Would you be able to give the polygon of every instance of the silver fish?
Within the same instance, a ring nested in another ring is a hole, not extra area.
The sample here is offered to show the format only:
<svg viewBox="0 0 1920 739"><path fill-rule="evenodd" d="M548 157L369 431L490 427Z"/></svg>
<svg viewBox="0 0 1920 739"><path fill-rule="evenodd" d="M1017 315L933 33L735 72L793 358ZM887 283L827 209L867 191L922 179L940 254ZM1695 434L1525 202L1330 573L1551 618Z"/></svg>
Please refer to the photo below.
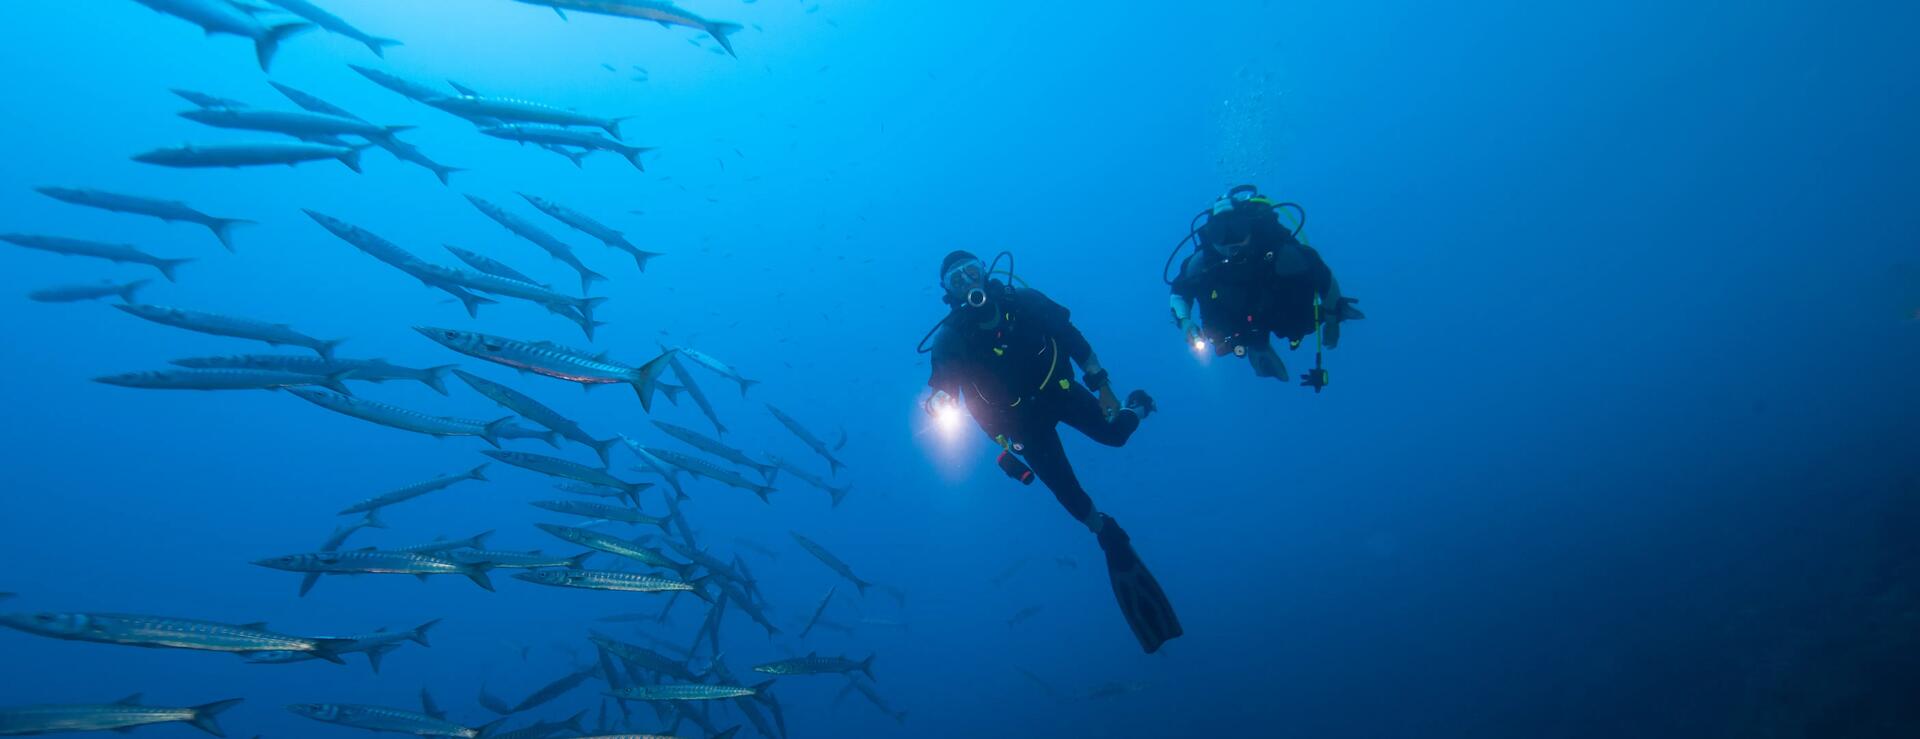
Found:
<svg viewBox="0 0 1920 739"><path fill-rule="evenodd" d="M632 483L616 478L605 469L591 467L555 457L519 452L484 450L484 455L510 465L548 476L596 485L622 489L631 497L652 487L652 483Z"/></svg>
<svg viewBox="0 0 1920 739"><path fill-rule="evenodd" d="M478 550L449 552L448 558L464 564L485 564L495 569L539 569L554 568L577 569L584 567L584 562L597 552L589 551L570 556L553 555L537 550L525 552Z"/></svg>
<svg viewBox="0 0 1920 739"><path fill-rule="evenodd" d="M656 22L664 27L681 26L705 32L716 41L727 54L736 57L729 35L742 29L739 24L710 21L662 0L517 0L523 3L551 8L564 19L567 10Z"/></svg>
<svg viewBox="0 0 1920 739"><path fill-rule="evenodd" d="M753 459L740 450L687 428L657 420L651 422L664 433L699 450L737 465L752 468L770 481L778 469L773 466ZM670 350L667 355L670 359L673 355Z"/></svg>
<svg viewBox="0 0 1920 739"><path fill-rule="evenodd" d="M234 251L230 230L235 226L256 223L252 220L215 217L199 211L181 202L142 197L85 188L39 187L36 191L51 198L76 205L114 212L152 217L169 223L182 222L197 224L209 229L227 250Z"/></svg>
<svg viewBox="0 0 1920 739"><path fill-rule="evenodd" d="M215 720L217 715L239 703L243 699L231 699L190 707L161 707L145 706L140 703L141 695L137 693L112 704L84 705L32 705L0 709L0 736L33 735L56 733L105 731L126 732L138 727L166 723L185 723L215 736L226 736Z"/></svg>
<svg viewBox="0 0 1920 739"><path fill-rule="evenodd" d="M174 88L169 91L201 108L242 108L249 107L246 102L220 97L205 93L186 89Z"/></svg>
<svg viewBox="0 0 1920 739"><path fill-rule="evenodd" d="M378 383L394 380L419 382L441 394L446 395L445 374L457 365L444 365L419 369L395 365L379 359L320 359L315 357L288 355L236 355L216 357L203 357L172 360L169 364L194 369L245 369L274 370L321 376L345 375L346 379Z"/></svg>
<svg viewBox="0 0 1920 739"><path fill-rule="evenodd" d="M509 416L486 423L456 418L433 416L379 402L293 387L289 392L320 407L377 424L442 438L452 436L471 436L479 438L498 448L502 431L513 419Z"/></svg>
<svg viewBox="0 0 1920 739"><path fill-rule="evenodd" d="M334 350L343 340L322 340L298 332L286 325L192 310L144 304L112 306L121 311L152 322L206 334L259 341L275 346L298 346L313 350L323 359L332 360Z"/></svg>
<svg viewBox="0 0 1920 739"><path fill-rule="evenodd" d="M749 388L754 385L759 384L759 381L747 379L740 375L738 371L717 359L700 351L685 347L676 347L675 351L694 363L706 368L738 384L744 398Z"/></svg>
<svg viewBox="0 0 1920 739"><path fill-rule="evenodd" d="M387 493L364 500L339 511L337 515L348 515L371 512L437 491L444 489L468 480L488 481L483 472L488 465L483 463L463 473L444 475L425 481L409 485Z"/></svg>
<svg viewBox="0 0 1920 739"><path fill-rule="evenodd" d="M277 111L254 108L214 108L193 110L179 113L180 117L205 125L218 128L276 133L316 142L336 142L338 136L349 135L362 137L371 140L390 137L413 126L378 126L362 120L308 111Z"/></svg>
<svg viewBox="0 0 1920 739"><path fill-rule="evenodd" d="M393 243L363 228L325 214L303 209L310 218L337 237L372 257L420 281L423 285L444 291L461 301L471 317L476 317L480 305L496 303L491 299L474 295L458 285L439 280L430 270L433 266Z"/></svg>
<svg viewBox="0 0 1920 739"><path fill-rule="evenodd" d="M702 580L686 582L648 575L616 571L543 569L517 573L513 576L517 579L547 586L614 591L654 593L669 592L691 592L697 597L707 597L700 587Z"/></svg>
<svg viewBox="0 0 1920 739"><path fill-rule="evenodd" d="M837 507L851 491L851 484L835 487L826 480L806 470L791 462L773 455L768 455L768 460L782 471L789 475L825 492L829 493L833 506Z"/></svg>
<svg viewBox="0 0 1920 739"><path fill-rule="evenodd" d="M565 541L599 551L633 560L649 566L672 571L684 579L691 569L691 565L674 561L651 549L611 536L587 529L541 523L536 527Z"/></svg>
<svg viewBox="0 0 1920 739"><path fill-rule="evenodd" d="M461 261L478 271L546 288L551 286L539 282L497 260L485 256L472 251L449 245L443 245L446 249Z"/></svg>
<svg viewBox="0 0 1920 739"><path fill-rule="evenodd" d="M386 150L400 160L418 165L433 172L442 184L450 184L450 174L464 170L460 168L443 165L429 158L416 147L395 137L390 137L371 139L374 144ZM297 105L305 110L364 121L361 117L310 94L277 82L269 82L279 91Z"/></svg>
<svg viewBox="0 0 1920 739"><path fill-rule="evenodd" d="M64 303L85 301L116 296L126 303L134 303L136 294L141 289L150 284L151 280L136 280L131 282L122 284L105 281L96 284L63 286L39 289L29 293L28 298L37 302L52 303Z"/></svg>
<svg viewBox="0 0 1920 739"><path fill-rule="evenodd" d="M323 659L341 664L338 650L348 645L342 640L300 637L275 633L267 630L264 623L236 625L207 621L146 615L99 613L0 613L0 625L35 634L59 639L151 648L167 648L235 653L274 651L296 651L312 653Z"/></svg>
<svg viewBox="0 0 1920 739"><path fill-rule="evenodd" d="M620 139L619 124L632 116L609 118L596 117L541 103L516 99L481 96L471 89L456 84L455 88L462 94L421 101L428 105L464 118L473 119L478 118L506 122L533 123L566 126L583 126L600 128L616 139Z"/></svg>
<svg viewBox="0 0 1920 739"><path fill-rule="evenodd" d="M357 144L345 147L311 143L254 143L248 144L192 145L158 149L134 156L133 161L177 168L235 168L253 166L296 165L303 162L333 159L339 161L356 173L361 173L360 153L371 144Z"/></svg>
<svg viewBox="0 0 1920 739"><path fill-rule="evenodd" d="M657 701L693 701L720 700L757 696L761 690L771 686L773 681L769 680L753 687L749 687L709 684L679 684L637 685L606 694L620 700Z"/></svg>
<svg viewBox="0 0 1920 739"><path fill-rule="evenodd" d="M594 354L546 342L526 342L475 332L429 327L415 327L416 331L454 351L528 372L587 385L626 383L634 388L645 410L650 410L654 390L665 388L656 381L666 367L668 355L663 355L637 368L614 362L604 354Z"/></svg>
<svg viewBox="0 0 1920 739"><path fill-rule="evenodd" d="M324 376L275 370L251 369L177 369L128 373L98 377L95 382L129 388L208 391L227 390L278 390L291 387L312 386L325 387L343 395L352 395L343 382L351 373L346 371L330 376Z"/></svg>
<svg viewBox="0 0 1920 739"><path fill-rule="evenodd" d="M449 96L446 91L415 82L378 70L358 65L349 65L351 69L379 85L418 102L425 102Z"/></svg>
<svg viewBox="0 0 1920 739"><path fill-rule="evenodd" d="M693 400L696 405L715 427L717 434L724 435L727 431L709 400L691 374L679 360L676 355L669 359L669 366L680 386Z"/></svg>
<svg viewBox="0 0 1920 739"><path fill-rule="evenodd" d="M510 387L458 369L453 372L464 382L487 398L524 418L549 429L567 439L594 449L604 464L610 463L610 452L619 439L598 440L590 436L575 422L533 398Z"/></svg>
<svg viewBox="0 0 1920 739"><path fill-rule="evenodd" d="M629 161L637 170L644 172L645 168L641 156L654 148L628 145L595 132L549 126L537 126L514 124L480 128L480 134L523 144L535 144L565 156L578 167L583 166L584 157L594 151L606 151L618 154ZM578 154L572 152L573 147L581 150Z"/></svg>
<svg viewBox="0 0 1920 739"><path fill-rule="evenodd" d="M267 71L280 43L291 36L312 29L310 24L297 22L268 26L261 22L243 4L224 0L134 0L160 13L183 19L203 28L207 35L224 34L239 36L254 40L258 63L263 71Z"/></svg>
<svg viewBox="0 0 1920 739"><path fill-rule="evenodd" d="M373 36L361 31L337 16L305 0L267 0L297 16L301 17L323 29L349 38L365 45L378 57L384 58L384 48L403 44L397 40Z"/></svg>
<svg viewBox="0 0 1920 739"><path fill-rule="evenodd" d="M146 253L131 245L96 242L61 237L27 234L0 234L0 241L5 241L25 248L68 256L84 256L102 259L117 263L133 263L154 267L170 282L176 281L175 270L178 266L195 260L191 258L171 259L159 257Z"/></svg>
<svg viewBox="0 0 1920 739"><path fill-rule="evenodd" d="M590 342L594 338L594 329L605 324L593 320L593 311L608 298L574 298L537 285L481 272L457 269L428 264L419 266L421 276L436 286L450 286L524 300L543 306L549 311L573 321L581 327Z"/></svg>
<svg viewBox="0 0 1920 739"><path fill-rule="evenodd" d="M811 652L804 657L776 661L754 666L753 671L775 675L805 675L847 673L858 671L873 679L872 664L876 655L871 655L864 660L858 661L841 657L823 657Z"/></svg>
<svg viewBox="0 0 1920 739"><path fill-rule="evenodd" d="M425 647L431 647L428 637L428 631L439 623L441 619L434 619L409 630L391 632L383 629L369 634L333 638L348 641L349 645L338 649L339 653L364 653L367 657L372 671L378 674L385 656L409 641ZM251 664L289 664L318 659L307 652L255 652L242 655L243 660Z"/></svg>
<svg viewBox="0 0 1920 739"><path fill-rule="evenodd" d="M537 209L551 217L581 232L600 240L609 247L624 251L633 256L640 271L645 272L649 261L662 254L642 250L630 243L622 233L578 211L550 200L521 192L521 196Z"/></svg>
<svg viewBox="0 0 1920 739"><path fill-rule="evenodd" d="M848 565L823 547L798 533L790 531L791 537L805 550L827 565L832 570L855 585L859 593L864 595L865 591L871 584L858 578Z"/></svg>
<svg viewBox="0 0 1920 739"><path fill-rule="evenodd" d="M669 527L670 519L647 515L634 508L596 503L588 501L570 500L547 500L530 502L535 507L562 514L580 516L592 519L614 521L635 525L647 525L656 526L667 532Z"/></svg>
<svg viewBox="0 0 1920 739"><path fill-rule="evenodd" d="M432 737L456 737L462 739L475 739L493 736L493 728L506 719L477 728L469 728L427 714L379 706L348 704L291 704L287 709L295 714L312 720L371 731L407 734Z"/></svg>
<svg viewBox="0 0 1920 739"><path fill-rule="evenodd" d="M490 591L494 589L486 573L489 568L486 564L468 564L430 555L370 549L347 551L319 552L279 556L255 561L255 565L283 571L340 575L379 574L414 575L424 580L431 575L455 574L465 576L481 588Z"/></svg>
<svg viewBox="0 0 1920 739"><path fill-rule="evenodd" d="M553 258L566 264L580 274L583 294L588 291L592 282L606 280L604 276L586 267L573 252L570 246L521 217L491 202L473 195L466 195L468 201L489 218L508 230L548 252Z"/></svg>
<svg viewBox="0 0 1920 739"><path fill-rule="evenodd" d="M745 478L736 472L726 469L706 460L672 451L646 446L646 451L664 462L698 477L710 480L754 493L765 502L770 502L768 495L775 490L771 486L755 483Z"/></svg>
<svg viewBox="0 0 1920 739"><path fill-rule="evenodd" d="M837 475L844 465L831 453L839 447L831 448L794 419L769 403L765 406L781 425L785 427L804 443L829 462L831 473Z"/></svg>

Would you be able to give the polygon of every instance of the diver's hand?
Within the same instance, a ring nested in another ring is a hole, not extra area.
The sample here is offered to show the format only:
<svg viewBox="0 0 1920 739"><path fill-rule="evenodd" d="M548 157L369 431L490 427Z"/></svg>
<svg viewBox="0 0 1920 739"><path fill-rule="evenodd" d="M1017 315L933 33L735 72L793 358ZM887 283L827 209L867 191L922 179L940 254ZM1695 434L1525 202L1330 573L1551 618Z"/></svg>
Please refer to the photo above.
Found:
<svg viewBox="0 0 1920 739"><path fill-rule="evenodd" d="M1188 343L1196 345L1200 345L1204 339L1201 327L1197 322L1191 318L1187 318L1180 322L1180 327Z"/></svg>
<svg viewBox="0 0 1920 739"><path fill-rule="evenodd" d="M953 397L944 390L937 390L927 396L923 401L923 410L930 416L938 416L939 409L956 405Z"/></svg>

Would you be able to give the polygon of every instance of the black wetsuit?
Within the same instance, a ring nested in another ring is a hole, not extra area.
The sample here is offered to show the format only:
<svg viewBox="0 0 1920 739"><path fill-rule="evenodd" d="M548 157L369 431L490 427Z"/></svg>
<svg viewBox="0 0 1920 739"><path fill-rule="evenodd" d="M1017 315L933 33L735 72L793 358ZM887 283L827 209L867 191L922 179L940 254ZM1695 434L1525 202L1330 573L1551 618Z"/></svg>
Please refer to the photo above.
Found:
<svg viewBox="0 0 1920 739"><path fill-rule="evenodd" d="M1121 447L1141 424L1138 414L1126 410L1109 419L1095 394L1074 378L1073 363L1086 361L1093 351L1081 332L1071 324L1068 310L1033 289L1009 290L996 284L997 299L978 311L961 310L943 325L932 349L932 374L928 386L966 399L968 410L988 435L1005 438L1074 518L1084 520L1094 512L1093 502L1081 486L1065 454L1056 425L1063 422L1103 445ZM983 329L982 322L992 322L995 315L996 310L1000 321Z"/></svg>
<svg viewBox="0 0 1920 739"><path fill-rule="evenodd" d="M1200 326L1219 354L1230 352L1236 346L1267 347L1269 333L1296 342L1315 332L1314 297L1326 295L1332 282L1331 272L1317 252L1282 232L1284 242L1265 249L1251 248L1231 260L1211 249L1200 249L1184 263L1171 292L1191 302L1197 301ZM1284 275L1276 271L1275 258L1298 260L1298 271Z"/></svg>

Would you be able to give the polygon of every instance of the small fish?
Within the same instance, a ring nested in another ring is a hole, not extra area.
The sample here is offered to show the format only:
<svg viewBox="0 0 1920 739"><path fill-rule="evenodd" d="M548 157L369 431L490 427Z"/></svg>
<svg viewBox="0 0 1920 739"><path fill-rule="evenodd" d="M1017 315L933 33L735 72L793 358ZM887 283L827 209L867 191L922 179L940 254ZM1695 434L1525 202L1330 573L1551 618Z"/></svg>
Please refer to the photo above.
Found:
<svg viewBox="0 0 1920 739"><path fill-rule="evenodd" d="M418 268L421 278L436 287L452 286L462 290L470 290L519 299L535 303L579 325L589 340L593 340L595 329L606 324L593 320L593 312L609 298L575 298L532 283L523 282L485 273L422 263Z"/></svg>
<svg viewBox="0 0 1920 739"><path fill-rule="evenodd" d="M337 515L350 515L358 513L368 513L440 490L468 480L487 481L483 473L488 465L483 463L463 473L444 475L422 482L406 486L388 493L364 500L339 511Z"/></svg>
<svg viewBox="0 0 1920 739"><path fill-rule="evenodd" d="M751 468L770 481L777 470L775 466L754 460L740 450L687 428L657 420L651 422L664 433L699 450L737 465ZM671 349L666 355L670 361L674 354Z"/></svg>
<svg viewBox="0 0 1920 739"><path fill-rule="evenodd" d="M874 679L871 666L876 656L871 655L864 660L857 661L841 657L823 657L810 652L807 656L762 664L751 668L757 672L781 676L850 673L856 671L864 673L870 680Z"/></svg>
<svg viewBox="0 0 1920 739"><path fill-rule="evenodd" d="M484 548L485 541L493 534L494 530L490 530L462 539L448 539L443 536L426 543L393 548L388 551L439 556L465 549L475 550Z"/></svg>
<svg viewBox="0 0 1920 739"><path fill-rule="evenodd" d="M571 556L552 555L536 550L529 552L475 550L449 552L448 558L464 564L484 564L494 569L540 569L551 568L580 569L596 552L590 551Z"/></svg>
<svg viewBox="0 0 1920 739"><path fill-rule="evenodd" d="M423 580L432 575L457 574L468 578L478 586L490 592L494 590L484 564L467 564L431 555L370 549L348 551L319 552L279 556L255 561L255 565L283 571L340 575L381 574L415 575Z"/></svg>
<svg viewBox="0 0 1920 739"><path fill-rule="evenodd" d="M863 595L870 584L858 578L848 565L823 547L798 533L790 531L791 537L805 550L814 556L839 575L856 585L858 592Z"/></svg>
<svg viewBox="0 0 1920 739"><path fill-rule="evenodd" d="M851 484L835 487L822 478L784 459L768 454L768 461L785 473L813 487L829 493L833 506L837 507L851 491Z"/></svg>
<svg viewBox="0 0 1920 739"><path fill-rule="evenodd" d="M358 65L348 65L351 69L379 85L415 101L424 103L449 96L448 92L415 82L378 70Z"/></svg>
<svg viewBox="0 0 1920 739"><path fill-rule="evenodd" d="M226 0L134 0L160 13L185 20L201 27L208 36L219 34L235 35L253 40L256 47L256 57L262 70L267 71L280 43L290 37L313 28L310 24L298 22L267 26L255 17L252 6Z"/></svg>
<svg viewBox="0 0 1920 739"><path fill-rule="evenodd" d="M679 360L677 356L670 355L669 367L685 392L693 399L696 405L715 427L717 434L724 435L727 431L704 392L694 380L691 374Z"/></svg>
<svg viewBox="0 0 1920 739"><path fill-rule="evenodd" d="M117 263L141 264L155 268L170 282L176 281L175 271L179 266L195 260L189 258L171 259L154 256L130 245L122 244L113 244L50 236L11 233L0 235L0 240L30 249L68 256L84 256L102 259Z"/></svg>
<svg viewBox="0 0 1920 739"><path fill-rule="evenodd" d="M684 579L692 568L688 564L676 562L653 550L618 538L586 529L541 523L535 525L540 529L570 543L633 560L649 566L672 571Z"/></svg>
<svg viewBox="0 0 1920 739"><path fill-rule="evenodd" d="M128 732L137 727L168 723L185 723L215 736L226 736L215 719L221 713L243 701L237 698L189 707L151 707L140 704L141 694L136 693L111 704L83 705L31 705L0 709L0 736L103 731Z"/></svg>
<svg viewBox="0 0 1920 739"><path fill-rule="evenodd" d="M487 422L430 415L379 402L332 393L292 387L289 392L320 407L345 415L380 425L441 438L453 436L470 436L479 438L496 447L514 418L510 416Z"/></svg>
<svg viewBox="0 0 1920 739"><path fill-rule="evenodd" d="M754 493L765 502L770 502L769 495L775 490L771 486L752 482L733 470L726 469L706 460L669 450L651 447L644 447L646 452L664 462L695 476Z"/></svg>
<svg viewBox="0 0 1920 739"><path fill-rule="evenodd" d="M585 156L594 151L604 151L616 153L626 159L640 172L646 171L641 156L653 150L649 147L631 146L593 132L549 126L514 125L482 127L480 133L492 137L524 144L535 144L561 154L580 167ZM576 155L571 149L581 150Z"/></svg>
<svg viewBox="0 0 1920 739"><path fill-rule="evenodd" d="M601 128L616 140L622 137L618 126L632 116L605 118L593 116L541 103L523 100L482 96L472 90L456 84L455 88L462 94L421 101L428 105L464 118L479 118L512 123L528 123Z"/></svg>
<svg viewBox="0 0 1920 739"><path fill-rule="evenodd" d="M765 404L768 410L782 426L786 428L810 448L829 462L831 474L837 475L844 466L832 453L845 443L843 438L840 444L830 449L827 445L792 417L770 404Z"/></svg>
<svg viewBox="0 0 1920 739"><path fill-rule="evenodd" d="M698 682L699 678L687 667L684 660L674 660L658 652L636 645L620 641L596 632L591 634L590 640L599 647L619 659L649 672L687 682Z"/></svg>
<svg viewBox="0 0 1920 739"><path fill-rule="evenodd" d="M749 388L754 385L759 384L759 381L747 379L740 375L738 371L717 359L700 351L684 347L678 347L674 350L694 363L706 368L738 384L744 398Z"/></svg>
<svg viewBox="0 0 1920 739"><path fill-rule="evenodd" d="M514 578L547 586L628 592L656 593L667 592L690 592L699 597L707 597L700 587L702 580L685 582L655 576L613 571L569 569L545 569L516 573Z"/></svg>
<svg viewBox="0 0 1920 739"><path fill-rule="evenodd" d="M380 706L343 704L292 704L287 707L292 713L312 720L371 731L397 733L433 737L457 737L463 739L475 739L492 736L497 725L505 719L477 728L465 727L431 715Z"/></svg>
<svg viewBox="0 0 1920 739"><path fill-rule="evenodd" d="M510 411L551 430L562 437L593 449L598 455L604 465L610 463L611 449L619 443L617 438L601 440L592 438L576 423L546 405L519 391L507 386L458 369L453 373L476 391Z"/></svg>
<svg viewBox="0 0 1920 739"><path fill-rule="evenodd" d="M1022 609L1015 613L1007 622L1010 629L1011 628L1031 618L1044 610L1044 606L1040 605L1034 605Z"/></svg>
<svg viewBox="0 0 1920 739"><path fill-rule="evenodd" d="M322 340L297 332L287 325L184 309L145 304L114 305L121 311L152 322L205 334L259 341L274 346L298 346L313 350L323 359L332 360L334 349L344 340Z"/></svg>
<svg viewBox="0 0 1920 739"><path fill-rule="evenodd" d="M605 353L595 354L546 342L526 342L474 332L432 327L415 327L415 331L456 352L540 375L587 385L624 383L632 386L640 399L644 410L650 410L654 391L668 388L658 382L658 377L666 367L668 355L663 355L637 368L612 361Z"/></svg>
<svg viewBox="0 0 1920 739"><path fill-rule="evenodd" d="M250 107L245 102L186 89L174 88L169 91L174 94L201 108L241 108Z"/></svg>
<svg viewBox="0 0 1920 739"><path fill-rule="evenodd" d="M372 144L338 146L310 143L254 143L248 144L192 145L158 149L134 156L133 161L176 168L236 168L252 166L296 165L305 162L333 159L339 161L356 173L361 173L360 153Z"/></svg>
<svg viewBox="0 0 1920 739"><path fill-rule="evenodd" d="M423 285L441 290L460 300L471 317L477 317L479 307L496 301L469 293L458 285L439 280L430 271L431 265L395 244L363 228L328 215L309 210L303 210L310 218L337 237L372 257L420 281Z"/></svg>
<svg viewBox="0 0 1920 739"><path fill-rule="evenodd" d="M157 199L85 188L39 187L36 191L51 198L72 204L114 212L152 217L170 223L179 222L194 223L208 228L228 251L234 251L230 230L235 226L256 223L250 220L233 218L220 218L203 213L181 202Z"/></svg>
<svg viewBox="0 0 1920 739"><path fill-rule="evenodd" d="M620 691L614 691L606 694L619 700L670 702L722 700L744 697L753 697L772 685L772 679L751 687L710 684L668 684L631 686Z"/></svg>
<svg viewBox="0 0 1920 739"><path fill-rule="evenodd" d="M66 303L86 301L118 296L123 303L135 303L137 292L149 284L152 280L136 280L124 284L105 281L89 285L77 285L46 288L30 292L27 297L37 302L50 303Z"/></svg>
<svg viewBox="0 0 1920 739"><path fill-rule="evenodd" d="M231 356L189 358L169 361L172 365L195 369L247 369L272 370L322 376L341 375L350 380L379 383L395 380L419 382L443 395L448 394L444 381L446 373L457 365L444 365L419 369L395 365L379 359L340 359L325 360L313 357L288 355L237 355Z"/></svg>
<svg viewBox="0 0 1920 739"><path fill-rule="evenodd" d="M341 647L337 652L341 654L352 653L366 653L372 671L377 674L386 655L399 648L404 642L412 642L429 648L428 633L441 619L434 619L409 630L390 632L384 629L370 634L334 638L349 642L347 646ZM243 659L250 664L288 664L318 659L309 652L285 652L256 652L242 655Z"/></svg>
<svg viewBox="0 0 1920 739"><path fill-rule="evenodd" d="M486 450L482 454L507 464L551 477L621 489L637 501L637 495L652 487L652 483L630 483L614 477L604 469L591 467L555 457L526 453Z"/></svg>
<svg viewBox="0 0 1920 739"><path fill-rule="evenodd" d="M179 113L179 117L216 128L265 132L287 135L313 143L320 143L335 147L346 146L337 137L346 135L362 137L370 141L391 137L413 126L379 126L360 119L307 111L278 111L253 108L203 108Z"/></svg>
<svg viewBox="0 0 1920 739"><path fill-rule="evenodd" d="M498 261L472 251L449 245L443 245L445 249L477 271L542 287L550 287Z"/></svg>
<svg viewBox="0 0 1920 739"><path fill-rule="evenodd" d="M601 241L606 245L629 253L636 261L639 271L644 273L650 260L662 254L638 249L620 232L574 209L547 199L521 192L521 196L537 209L560 222Z"/></svg>
<svg viewBox="0 0 1920 739"><path fill-rule="evenodd" d="M858 691L883 713L894 719L898 723L904 725L907 716L906 712L893 710L881 697L873 686L849 674L849 686L842 691L842 697L849 691Z"/></svg>
<svg viewBox="0 0 1920 739"><path fill-rule="evenodd" d="M583 295L589 290L592 282L606 280L605 276L593 271L585 266L573 252L570 246L523 218L490 201L468 194L465 198L486 216L504 228L548 252L553 258L566 264L580 275Z"/></svg>
<svg viewBox="0 0 1920 739"><path fill-rule="evenodd" d="M43 613L0 614L0 625L35 634L59 639L151 648L166 648L236 653L279 651L306 652L335 663L343 663L338 652L349 645L343 640L291 636L268 631L264 623L236 625L207 621L146 615L95 613Z"/></svg>
<svg viewBox="0 0 1920 739"><path fill-rule="evenodd" d="M566 18L565 10L657 22L664 27L681 26L705 32L731 56L736 56L729 37L743 27L738 24L710 21L663 0L517 0L524 3L552 8L562 19Z"/></svg>
<svg viewBox="0 0 1920 739"><path fill-rule="evenodd" d="M837 588L830 587L826 594L816 608L808 622L799 635L800 638L804 639L818 623L825 610L831 602L836 592Z"/></svg>
<svg viewBox="0 0 1920 739"><path fill-rule="evenodd" d="M635 509L622 506L613 506L584 501L559 500L533 501L532 506L558 513L619 522L635 525L648 525L660 527L664 531L668 531L670 519L650 516Z"/></svg>

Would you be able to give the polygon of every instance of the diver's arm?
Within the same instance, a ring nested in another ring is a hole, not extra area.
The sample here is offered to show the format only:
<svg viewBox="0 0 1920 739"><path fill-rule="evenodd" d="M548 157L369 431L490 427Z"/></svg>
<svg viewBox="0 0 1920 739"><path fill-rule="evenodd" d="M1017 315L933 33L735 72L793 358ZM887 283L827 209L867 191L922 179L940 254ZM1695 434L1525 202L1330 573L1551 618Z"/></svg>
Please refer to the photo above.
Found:
<svg viewBox="0 0 1920 739"><path fill-rule="evenodd" d="M1193 313L1196 301L1178 293L1172 293L1170 297L1169 304L1175 322L1186 336L1188 342L1196 342L1201 340L1200 327Z"/></svg>
<svg viewBox="0 0 1920 739"><path fill-rule="evenodd" d="M1308 253L1312 259L1312 267L1311 272L1315 288L1320 297L1320 316L1322 320L1322 341L1326 348L1336 348L1339 342L1342 317L1342 294L1338 283L1330 269L1316 251L1309 248Z"/></svg>

